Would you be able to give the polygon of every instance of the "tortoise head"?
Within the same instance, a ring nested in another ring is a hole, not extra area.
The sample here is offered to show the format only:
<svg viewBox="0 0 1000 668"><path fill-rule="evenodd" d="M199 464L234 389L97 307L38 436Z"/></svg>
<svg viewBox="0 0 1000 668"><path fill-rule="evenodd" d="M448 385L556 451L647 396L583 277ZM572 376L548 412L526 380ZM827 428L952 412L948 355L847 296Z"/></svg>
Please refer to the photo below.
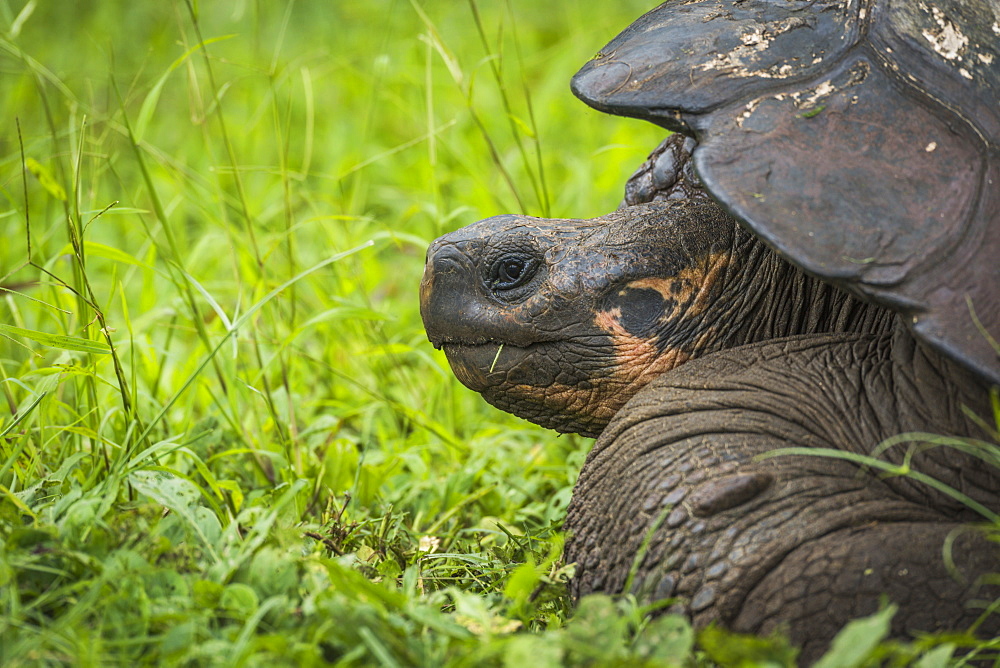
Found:
<svg viewBox="0 0 1000 668"><path fill-rule="evenodd" d="M737 233L735 221L710 202L663 202L632 206L592 220L550 220L511 215L488 218L440 238L430 246L420 290L421 312L430 341L444 351L458 379L497 407L557 431L597 435L627 400L655 376L713 347L718 334L716 309Z"/></svg>

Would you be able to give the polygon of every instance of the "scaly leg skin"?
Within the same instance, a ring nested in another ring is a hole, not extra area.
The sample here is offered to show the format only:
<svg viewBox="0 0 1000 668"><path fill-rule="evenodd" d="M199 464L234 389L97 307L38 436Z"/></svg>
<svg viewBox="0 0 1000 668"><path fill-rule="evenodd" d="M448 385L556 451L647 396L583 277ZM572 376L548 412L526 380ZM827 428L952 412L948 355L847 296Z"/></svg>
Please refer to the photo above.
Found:
<svg viewBox="0 0 1000 668"><path fill-rule="evenodd" d="M625 197L622 207L658 201L711 201L693 168L691 154L696 145L696 140L679 134L673 134L668 137L653 150L646 160L629 179L625 187Z"/></svg>
<svg viewBox="0 0 1000 668"><path fill-rule="evenodd" d="M978 595L976 577L996 570L995 548L979 533L948 522L878 524L844 529L810 542L794 550L753 589L744 601L740 614L732 622L733 628L754 633L768 633L788 620L792 641L801 646L806 657L818 657L825 650L827 639L813 635L812 629L837 628L844 620L868 615L877 611L881 594L899 606L893 625L895 635L905 637L916 633L951 629L972 624L981 610L966 605ZM952 551L956 558L956 571L966 582L956 581L945 566L940 548L952 531L958 532Z"/></svg>
<svg viewBox="0 0 1000 668"><path fill-rule="evenodd" d="M573 594L622 591L637 560L630 590L644 601L677 597L676 610L689 614L697 626L715 620L736 631L767 631L784 624L793 640L804 647L803 661L816 659L847 620L876 611L882 593L899 606L892 633L905 638L912 630L963 629L978 619L979 610L965 607L983 575L998 570L997 548L973 533L964 532L954 546L955 560L966 582L953 581L943 563L942 548L946 535L980 516L902 479L881 478L848 461L817 456L758 457L789 445L869 453L883 438L915 428L965 436L976 428L945 404L912 406L914 382L900 383L893 354L894 335L841 334L800 336L740 347L694 360L658 378L633 398L606 429L587 459L568 511L566 560L578 563ZM997 479L977 475L959 453L939 448L938 459L915 457L913 466L946 464L960 469L958 487L988 505ZM984 598L997 593L986 589L977 593ZM901 450L886 454L898 462Z"/></svg>

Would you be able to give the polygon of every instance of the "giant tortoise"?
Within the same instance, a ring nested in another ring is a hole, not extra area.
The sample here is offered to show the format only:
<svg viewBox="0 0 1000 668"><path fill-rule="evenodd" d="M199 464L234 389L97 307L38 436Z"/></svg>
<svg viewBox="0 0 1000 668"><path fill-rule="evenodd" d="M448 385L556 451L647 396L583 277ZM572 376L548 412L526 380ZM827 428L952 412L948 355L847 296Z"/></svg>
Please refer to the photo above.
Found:
<svg viewBox="0 0 1000 668"><path fill-rule="evenodd" d="M817 656L846 620L875 611L885 598L897 605L893 633L969 628L983 613L981 601L997 593L982 584L986 574L1000 570L997 548L966 524L997 516L997 452L981 440L997 434L990 399L1000 376L1000 5L996 0L675 0L648 12L601 50L573 79L573 92L598 110L646 119L675 132L630 179L621 208L592 220L547 220L514 215L492 217L440 238L429 247L420 304L429 339L444 350L458 378L493 404L549 428L599 437L580 475L566 519L566 559L577 563L573 593L630 591L642 600L670 599L699 625L715 621L738 631L765 632L782 625L808 658ZM928 438L890 438L913 432L950 435L960 448Z"/></svg>

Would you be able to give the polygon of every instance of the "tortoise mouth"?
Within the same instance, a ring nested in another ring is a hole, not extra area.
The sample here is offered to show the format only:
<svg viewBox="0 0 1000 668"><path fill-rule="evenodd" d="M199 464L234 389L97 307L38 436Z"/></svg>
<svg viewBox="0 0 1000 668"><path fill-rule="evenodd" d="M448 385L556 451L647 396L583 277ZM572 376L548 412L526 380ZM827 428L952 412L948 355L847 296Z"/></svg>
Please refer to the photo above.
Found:
<svg viewBox="0 0 1000 668"><path fill-rule="evenodd" d="M601 392L601 383L594 384L590 374L598 373L595 368L578 369L576 365L566 366L564 342L538 342L523 346L497 341L488 341L481 343L446 342L441 345L455 375L464 386L480 394L490 405L541 426L565 433L575 433L596 438L624 400L617 400L607 403Z"/></svg>
<svg viewBox="0 0 1000 668"><path fill-rule="evenodd" d="M480 393L493 386L499 385L506 381L508 372L531 355L537 347L545 344L532 344L526 347L493 340L480 343L469 343L454 341L443 342L440 346L444 351L451 367L457 378L468 388Z"/></svg>

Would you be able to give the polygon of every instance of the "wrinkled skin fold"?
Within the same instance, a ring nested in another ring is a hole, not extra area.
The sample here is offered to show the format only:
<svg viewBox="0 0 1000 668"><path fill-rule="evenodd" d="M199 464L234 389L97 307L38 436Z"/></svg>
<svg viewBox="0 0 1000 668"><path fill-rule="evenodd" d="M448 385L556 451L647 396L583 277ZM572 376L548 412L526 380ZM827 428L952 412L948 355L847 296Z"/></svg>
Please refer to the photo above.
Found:
<svg viewBox="0 0 1000 668"><path fill-rule="evenodd" d="M850 619L877 611L882 594L901 607L893 620L893 634L906 638L917 632L968 628L983 611L969 602L990 602L1000 591L982 585L982 577L997 570L997 547L964 523L983 519L952 499L906 478L883 478L848 461L815 456L759 457L780 448L799 447L868 454L881 439L916 429L948 434L976 434L980 430L956 409L961 401L982 408L982 397L935 375L940 359L929 359L901 327L891 334L813 334L747 345L692 361L656 379L626 405L600 437L588 457L567 514L565 559L578 564L572 592L578 596L597 591L622 591L642 542L651 537L630 589L641 601L677 597L676 610L689 614L697 625L715 621L740 632L768 633L783 625L809 662L820 656L835 633ZM913 457L913 469L952 483L985 506L996 508L997 475L977 459L940 447ZM959 536L952 549L961 581L947 570L941 549L948 535ZM912 443L890 449L883 458L900 465ZM995 616L980 631L996 633Z"/></svg>

